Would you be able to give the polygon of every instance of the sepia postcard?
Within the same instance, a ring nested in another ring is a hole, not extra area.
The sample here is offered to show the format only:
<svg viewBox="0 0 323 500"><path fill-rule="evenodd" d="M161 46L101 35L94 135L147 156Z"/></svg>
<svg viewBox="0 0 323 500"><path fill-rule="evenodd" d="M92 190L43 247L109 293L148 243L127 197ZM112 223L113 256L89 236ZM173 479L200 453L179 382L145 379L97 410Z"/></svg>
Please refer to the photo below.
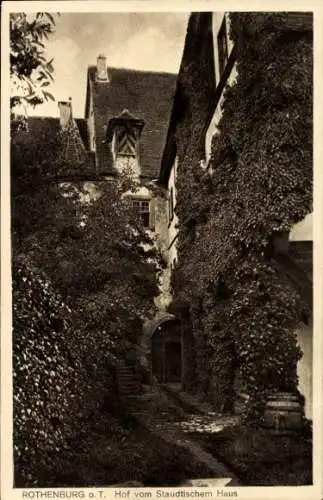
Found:
<svg viewBox="0 0 323 500"><path fill-rule="evenodd" d="M322 413L322 286L323 282L322 171L323 10L319 2L279 1L97 1L2 2L1 295L1 483L2 499L150 499L188 498L293 499L318 500L323 498Z"/></svg>

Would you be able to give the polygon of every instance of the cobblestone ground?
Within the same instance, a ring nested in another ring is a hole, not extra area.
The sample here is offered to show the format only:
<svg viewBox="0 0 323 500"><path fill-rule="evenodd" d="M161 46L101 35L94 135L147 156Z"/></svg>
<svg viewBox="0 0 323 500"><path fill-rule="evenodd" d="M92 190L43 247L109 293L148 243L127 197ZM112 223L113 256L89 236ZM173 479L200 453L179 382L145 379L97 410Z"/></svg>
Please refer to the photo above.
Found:
<svg viewBox="0 0 323 500"><path fill-rule="evenodd" d="M172 395L159 387L155 387L152 391L134 398L128 402L129 407L132 414L140 423L152 432L161 437L166 441L170 443L175 443L193 454L200 462L205 464L213 472L213 477L209 479L205 479L201 480L204 485L224 485L236 486L240 484L239 480L232 471L231 471L214 456L205 450L190 434L194 432L209 435L217 432L221 430L225 427L234 425L238 423L237 417L218 414L208 410L208 408L201 409L199 403L190 398L190 403L181 401L183 397L185 401L185 394L180 399L176 394ZM186 484L197 485L196 481L199 478L192 478L193 482L189 480Z"/></svg>

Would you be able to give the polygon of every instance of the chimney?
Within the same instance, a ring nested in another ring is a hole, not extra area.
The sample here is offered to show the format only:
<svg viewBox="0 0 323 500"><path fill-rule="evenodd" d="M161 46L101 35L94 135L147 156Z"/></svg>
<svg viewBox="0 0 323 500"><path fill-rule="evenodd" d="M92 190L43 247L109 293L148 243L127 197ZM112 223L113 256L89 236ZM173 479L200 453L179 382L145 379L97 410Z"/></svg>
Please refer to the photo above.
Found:
<svg viewBox="0 0 323 500"><path fill-rule="evenodd" d="M64 129L68 126L69 122L72 117L72 102L70 97L68 101L60 101L58 104L60 115L60 124L62 129Z"/></svg>
<svg viewBox="0 0 323 500"><path fill-rule="evenodd" d="M109 81L107 69L106 59L105 55L100 54L97 58L97 79L98 81L107 82Z"/></svg>

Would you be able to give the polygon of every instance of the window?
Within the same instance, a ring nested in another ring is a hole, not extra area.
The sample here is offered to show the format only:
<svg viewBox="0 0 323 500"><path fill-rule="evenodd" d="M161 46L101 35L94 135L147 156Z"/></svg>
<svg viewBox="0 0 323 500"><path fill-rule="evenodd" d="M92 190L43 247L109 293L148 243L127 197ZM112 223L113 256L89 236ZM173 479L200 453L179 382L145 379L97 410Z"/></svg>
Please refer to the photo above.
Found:
<svg viewBox="0 0 323 500"><path fill-rule="evenodd" d="M116 137L116 142L115 146L116 150L116 156L121 156L136 157L136 145L137 141L136 132L137 131L129 129L125 127L121 127L117 130Z"/></svg>
<svg viewBox="0 0 323 500"><path fill-rule="evenodd" d="M226 19L224 16L217 38L218 44L219 66L219 70L220 76L222 75L225 67L228 60L228 55L227 36L226 23Z"/></svg>
<svg viewBox="0 0 323 500"><path fill-rule="evenodd" d="M150 204L148 200L138 200L132 199L132 203L136 210L142 222L144 227L149 228L150 226Z"/></svg>

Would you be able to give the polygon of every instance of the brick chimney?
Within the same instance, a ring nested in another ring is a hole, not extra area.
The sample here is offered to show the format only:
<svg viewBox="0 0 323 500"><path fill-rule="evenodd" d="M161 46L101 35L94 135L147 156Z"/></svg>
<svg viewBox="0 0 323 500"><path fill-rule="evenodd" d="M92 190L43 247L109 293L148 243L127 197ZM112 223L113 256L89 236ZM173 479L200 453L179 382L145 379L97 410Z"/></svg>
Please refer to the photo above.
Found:
<svg viewBox="0 0 323 500"><path fill-rule="evenodd" d="M106 56L101 54L97 57L97 81L103 82L107 82L109 81L107 69Z"/></svg>
<svg viewBox="0 0 323 500"><path fill-rule="evenodd" d="M72 102L70 97L68 101L60 101L58 104L60 115L60 124L62 129L66 129L69 123L69 122L72 117Z"/></svg>

